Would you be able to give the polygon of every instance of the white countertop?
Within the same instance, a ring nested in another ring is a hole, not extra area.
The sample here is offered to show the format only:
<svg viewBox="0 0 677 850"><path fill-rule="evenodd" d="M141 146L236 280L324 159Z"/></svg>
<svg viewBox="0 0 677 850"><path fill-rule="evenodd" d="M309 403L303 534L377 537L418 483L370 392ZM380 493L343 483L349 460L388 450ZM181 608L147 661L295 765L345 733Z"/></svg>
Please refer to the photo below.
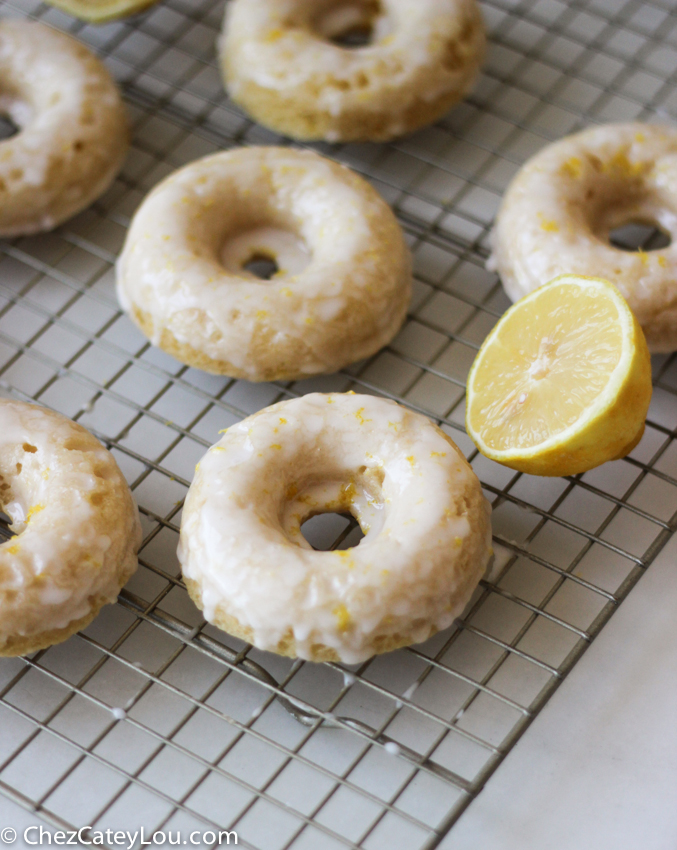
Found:
<svg viewBox="0 0 677 850"><path fill-rule="evenodd" d="M655 850L677 849L677 539L675 535L654 562L535 721L440 846L440 850Z"/></svg>

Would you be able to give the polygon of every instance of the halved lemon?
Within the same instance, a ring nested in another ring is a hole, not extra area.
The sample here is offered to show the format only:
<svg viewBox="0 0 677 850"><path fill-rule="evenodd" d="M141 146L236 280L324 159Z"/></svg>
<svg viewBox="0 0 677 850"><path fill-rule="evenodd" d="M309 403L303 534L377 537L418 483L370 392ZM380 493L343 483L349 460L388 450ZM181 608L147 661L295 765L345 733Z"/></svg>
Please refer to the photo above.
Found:
<svg viewBox="0 0 677 850"><path fill-rule="evenodd" d="M158 0L45 0L50 4L80 19L93 23L102 23L139 12L148 7L158 2Z"/></svg>
<svg viewBox="0 0 677 850"><path fill-rule="evenodd" d="M466 428L482 454L516 470L538 475L557 476L580 473L629 453L641 439L652 392L650 357L642 329L618 289L606 280L565 274L544 285L515 303L503 316L485 340L471 368L467 386Z"/></svg>

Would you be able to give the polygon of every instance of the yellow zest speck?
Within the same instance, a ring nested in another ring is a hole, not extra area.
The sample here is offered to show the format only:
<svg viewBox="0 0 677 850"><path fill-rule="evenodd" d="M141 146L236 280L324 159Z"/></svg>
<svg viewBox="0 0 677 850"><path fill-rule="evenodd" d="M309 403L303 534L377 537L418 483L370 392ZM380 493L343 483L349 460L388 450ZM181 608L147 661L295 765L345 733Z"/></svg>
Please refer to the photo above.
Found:
<svg viewBox="0 0 677 850"><path fill-rule="evenodd" d="M582 164L580 159L576 157L572 157L565 162L561 169L564 174L571 177L576 178L580 177L582 173Z"/></svg>
<svg viewBox="0 0 677 850"><path fill-rule="evenodd" d="M195 471L197 472L200 466L200 462L198 462L195 467Z"/></svg>
<svg viewBox="0 0 677 850"><path fill-rule="evenodd" d="M346 631L350 626L352 622L352 619L345 605L340 604L332 612L336 618L338 627L341 632Z"/></svg>
<svg viewBox="0 0 677 850"><path fill-rule="evenodd" d="M658 254L660 255L657 255L657 261L659 265L660 266L664 268L667 267L668 263L666 257L663 255Z"/></svg>
<svg viewBox="0 0 677 850"><path fill-rule="evenodd" d="M305 320L304 320L307 325L312 325L314 322L314 318L309 316L310 317L306 317Z"/></svg>
<svg viewBox="0 0 677 850"><path fill-rule="evenodd" d="M388 424L388 426L393 428L396 432L399 426L399 423L389 421Z"/></svg>
<svg viewBox="0 0 677 850"><path fill-rule="evenodd" d="M463 541L461 537L457 536L454 539L454 545L459 549L462 545Z"/></svg>
<svg viewBox="0 0 677 850"><path fill-rule="evenodd" d="M169 241L171 238L169 235L165 235L161 238L165 241Z"/></svg>
<svg viewBox="0 0 677 850"><path fill-rule="evenodd" d="M362 407L356 411L355 416L358 420L360 424L364 424L373 420L369 419L365 419L362 414L365 408L363 407Z"/></svg>
<svg viewBox="0 0 677 850"><path fill-rule="evenodd" d="M540 220L540 225L541 229L547 232L559 232L559 226L554 220L550 220L546 219L542 213L537 213Z"/></svg>
<svg viewBox="0 0 677 850"><path fill-rule="evenodd" d="M26 517L26 522L29 522L32 517L36 514L44 510L44 505L40 504L36 504L30 508Z"/></svg>
<svg viewBox="0 0 677 850"><path fill-rule="evenodd" d="M274 42L280 39L284 34L284 30L277 28L270 30L266 35L264 40L270 43Z"/></svg>
<svg viewBox="0 0 677 850"><path fill-rule="evenodd" d="M446 457L447 453L445 452L438 452L434 451L432 452L431 453L431 457Z"/></svg>
<svg viewBox="0 0 677 850"><path fill-rule="evenodd" d="M329 404L334 403L334 400L330 395L327 399L327 403Z"/></svg>
<svg viewBox="0 0 677 850"><path fill-rule="evenodd" d="M42 474L43 479L47 480L49 476L50 469L51 468L47 467Z"/></svg>
<svg viewBox="0 0 677 850"><path fill-rule="evenodd" d="M282 446L279 444L273 444L269 447L272 449L277 450L281 450Z"/></svg>
<svg viewBox="0 0 677 850"><path fill-rule="evenodd" d="M256 313L256 319L262 320L263 319L267 318L269 314L267 311L263 310L258 310Z"/></svg>
<svg viewBox="0 0 677 850"><path fill-rule="evenodd" d="M638 248L637 252L643 265L648 265L649 261L649 257L647 253L640 248Z"/></svg>
<svg viewBox="0 0 677 850"><path fill-rule="evenodd" d="M221 452L226 451L225 447L217 445L211 448L210 451L215 452Z"/></svg>
<svg viewBox="0 0 677 850"><path fill-rule="evenodd" d="M382 569L380 573L382 576L387 577L390 573L391 572L387 569Z"/></svg>
<svg viewBox="0 0 677 850"><path fill-rule="evenodd" d="M639 132L635 134L635 140L639 143L643 143L646 139L645 135L643 133Z"/></svg>
<svg viewBox="0 0 677 850"><path fill-rule="evenodd" d="M20 548L18 544L14 544L6 549L5 551L9 554L14 555L18 553Z"/></svg>
<svg viewBox="0 0 677 850"><path fill-rule="evenodd" d="M287 419L283 418L284 417L279 417L279 420L280 424L287 424Z"/></svg>
<svg viewBox="0 0 677 850"><path fill-rule="evenodd" d="M218 434L223 434L227 432L228 430L228 428L226 428L218 431Z"/></svg>
<svg viewBox="0 0 677 850"><path fill-rule="evenodd" d="M405 457L407 458L406 459L413 467L415 464L415 458L413 455Z"/></svg>

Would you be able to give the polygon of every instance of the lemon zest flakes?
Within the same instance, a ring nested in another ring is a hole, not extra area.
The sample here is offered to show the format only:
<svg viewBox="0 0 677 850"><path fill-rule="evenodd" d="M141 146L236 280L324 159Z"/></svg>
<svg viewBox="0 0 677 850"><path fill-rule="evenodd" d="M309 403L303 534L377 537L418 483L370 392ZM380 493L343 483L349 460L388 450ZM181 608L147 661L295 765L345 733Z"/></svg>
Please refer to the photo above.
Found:
<svg viewBox="0 0 677 850"><path fill-rule="evenodd" d="M26 523L28 523L34 515L44 510L44 505L40 504L36 504L30 508L26 517Z"/></svg>
<svg viewBox="0 0 677 850"><path fill-rule="evenodd" d="M279 417L279 420L280 424L287 424L287 422L288 420L282 417Z"/></svg>
<svg viewBox="0 0 677 850"><path fill-rule="evenodd" d="M221 452L226 451L226 448L222 446L216 445L210 449L210 451L215 452Z"/></svg>
<svg viewBox="0 0 677 850"><path fill-rule="evenodd" d="M439 457L446 457L447 453L446 452L442 452L432 451L430 456L432 457L430 458Z"/></svg>
<svg viewBox="0 0 677 850"><path fill-rule="evenodd" d="M656 257L658 263L662 268L666 268L668 266L668 262L665 256L660 254Z"/></svg>
<svg viewBox="0 0 677 850"><path fill-rule="evenodd" d="M272 29L265 35L264 40L269 43L272 43L280 39L284 35L284 31L279 28Z"/></svg>
<svg viewBox="0 0 677 850"><path fill-rule="evenodd" d="M19 551L19 544L14 544L6 549L5 552L8 554L14 555L18 553Z"/></svg>
<svg viewBox="0 0 677 850"><path fill-rule="evenodd" d="M581 160L577 157L572 157L563 164L561 170L564 175L574 178L579 178L582 174L582 165Z"/></svg>
<svg viewBox="0 0 677 850"><path fill-rule="evenodd" d="M543 214L539 212L538 216L540 220L540 225L541 229L547 232L559 232L559 225L553 220L549 220L545 218Z"/></svg>
<svg viewBox="0 0 677 850"><path fill-rule="evenodd" d="M406 459L410 464L412 467L415 466L415 459L414 455L409 455L411 456L407 456Z"/></svg>
<svg viewBox="0 0 677 850"><path fill-rule="evenodd" d="M462 547L463 542L462 538L458 536L457 535L454 539L454 545L458 548Z"/></svg>
<svg viewBox="0 0 677 850"><path fill-rule="evenodd" d="M647 252L643 251L641 247L637 249L638 255L643 265L646 266L649 264L649 257Z"/></svg>
<svg viewBox="0 0 677 850"><path fill-rule="evenodd" d="M269 315L268 311L262 310L258 310L256 313L256 319L261 320L266 319Z"/></svg>
<svg viewBox="0 0 677 850"><path fill-rule="evenodd" d="M373 421L370 419L365 419L363 416L364 407L360 407L355 413L355 417L359 420L358 421L361 425Z"/></svg>
<svg viewBox="0 0 677 850"><path fill-rule="evenodd" d="M352 625L352 618L344 604L339 604L332 612L336 619L339 631L344 632Z"/></svg>
<svg viewBox="0 0 677 850"><path fill-rule="evenodd" d="M283 447L279 444L271 444L270 448L276 450L281 450L282 448Z"/></svg>

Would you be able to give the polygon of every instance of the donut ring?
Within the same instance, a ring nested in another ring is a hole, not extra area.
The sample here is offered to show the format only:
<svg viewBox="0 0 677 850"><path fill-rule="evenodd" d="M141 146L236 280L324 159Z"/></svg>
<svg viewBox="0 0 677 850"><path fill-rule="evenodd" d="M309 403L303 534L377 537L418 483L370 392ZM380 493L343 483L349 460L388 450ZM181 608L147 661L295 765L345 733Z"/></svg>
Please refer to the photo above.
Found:
<svg viewBox="0 0 677 850"><path fill-rule="evenodd" d="M506 292L513 301L563 273L605 278L615 284L628 302L643 329L651 352L664 352L677 350L677 129L634 123L593 127L547 146L521 168L506 192L493 231L493 254L488 267L498 271ZM672 238L671 246L655 251L627 252L609 244L609 231L632 221L657 226Z"/></svg>
<svg viewBox="0 0 677 850"><path fill-rule="evenodd" d="M153 343L188 365L210 372L256 381L299 378L334 370L374 353L395 335L405 316L411 289L410 256L400 227L389 207L368 183L345 167L306 151L265 147L233 150L206 157L173 173L148 195L133 219L116 273L119 302ZM279 272L270 280L261 280L245 269L248 260L262 256L278 261Z"/></svg>
<svg viewBox="0 0 677 850"><path fill-rule="evenodd" d="M230 96L261 124L296 139L337 141L362 140L384 141L408 133L438 119L470 90L484 56L485 36L481 12L475 0L348 0L344 4L331 0L235 0L228 5L220 47L221 70ZM373 38L370 44L353 50L331 42L345 33L358 30L371 31Z"/></svg>
<svg viewBox="0 0 677 850"><path fill-rule="evenodd" d="M0 491L3 511L12 518L11 529L18 535L0 545L0 656L23 655L65 640L90 622L105 603L115 602L118 592L137 568L136 554L141 536L138 512L129 489L112 455L83 427L55 412L30 404L2 399L0 403Z"/></svg>
<svg viewBox="0 0 677 850"><path fill-rule="evenodd" d="M373 655L425 640L459 616L486 567L491 553L490 510L474 472L451 439L426 418L385 399L365 395L317 393L273 405L231 427L201 460L185 501L178 553L188 591L209 622L260 648L316 661L359 662ZM310 517L328 511L351 511L367 535L357 546L341 551L313 551L299 528Z"/></svg>
<svg viewBox="0 0 677 850"><path fill-rule="evenodd" d="M104 65L84 46L71 37L42 24L16 19L1 19L0 27L0 114L5 113L21 129L16 136L0 141L0 236L9 237L51 230L88 206L107 189L122 166L128 147L127 119L118 89Z"/></svg>

